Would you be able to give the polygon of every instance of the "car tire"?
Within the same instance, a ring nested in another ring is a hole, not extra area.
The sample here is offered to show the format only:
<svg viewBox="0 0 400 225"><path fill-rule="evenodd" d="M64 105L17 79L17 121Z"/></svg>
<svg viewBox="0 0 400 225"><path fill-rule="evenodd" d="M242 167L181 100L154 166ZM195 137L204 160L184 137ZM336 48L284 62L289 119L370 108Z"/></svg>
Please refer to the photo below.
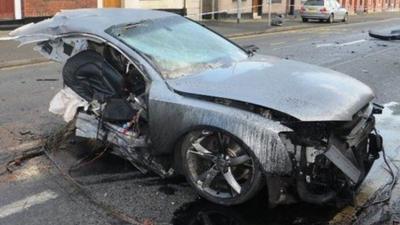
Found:
<svg viewBox="0 0 400 225"><path fill-rule="evenodd" d="M347 23L348 21L348 14L346 13L342 21L342 22Z"/></svg>
<svg viewBox="0 0 400 225"><path fill-rule="evenodd" d="M306 18L302 18L303 23L304 22L308 22L308 19Z"/></svg>
<svg viewBox="0 0 400 225"><path fill-rule="evenodd" d="M334 22L334 14L331 14L328 19L327 22L331 24Z"/></svg>
<svg viewBox="0 0 400 225"><path fill-rule="evenodd" d="M190 132L184 138L181 145L181 158L183 172L188 182L198 193L202 197L214 203L224 205L235 205L240 204L254 197L261 189L265 183L263 181L264 177L259 163L253 152L240 140L227 132L218 129L208 128ZM227 158L233 164L239 163L240 159L246 158L247 161L243 162L234 166L230 165L223 169L222 162ZM219 146L231 146L229 147L217 147ZM208 157L216 157L214 160ZM230 151L236 151L234 154ZM206 157L200 154L206 154Z"/></svg>

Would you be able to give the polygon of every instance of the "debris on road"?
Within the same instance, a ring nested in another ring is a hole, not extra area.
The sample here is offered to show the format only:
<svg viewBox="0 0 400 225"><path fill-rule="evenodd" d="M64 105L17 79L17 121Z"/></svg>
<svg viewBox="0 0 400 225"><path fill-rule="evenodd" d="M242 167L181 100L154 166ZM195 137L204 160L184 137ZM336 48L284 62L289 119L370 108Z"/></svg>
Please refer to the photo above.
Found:
<svg viewBox="0 0 400 225"><path fill-rule="evenodd" d="M24 136L25 135L29 135L27 134L31 135L33 133L29 130L24 130L19 132L20 134L20 135Z"/></svg>
<svg viewBox="0 0 400 225"><path fill-rule="evenodd" d="M9 161L4 165L2 165L3 169L0 170L0 175L6 174L8 171L8 173L12 173L17 167L21 166L22 162L26 160L28 160L41 155L44 153L40 145L35 148L29 149L21 152L11 160Z"/></svg>
<svg viewBox="0 0 400 225"><path fill-rule="evenodd" d="M400 40L400 27L390 27L392 28L388 28L380 30L375 30L369 31L369 36L373 37L378 39L390 41L391 40Z"/></svg>
<svg viewBox="0 0 400 225"><path fill-rule="evenodd" d="M388 45L387 44L377 43L377 46L382 47L388 47Z"/></svg>
<svg viewBox="0 0 400 225"><path fill-rule="evenodd" d="M281 15L274 16L271 21L271 25L274 26L282 26L283 24L283 19L284 21L283 15L279 14Z"/></svg>
<svg viewBox="0 0 400 225"><path fill-rule="evenodd" d="M36 79L36 81L57 81L60 79L52 78L38 78L40 79Z"/></svg>

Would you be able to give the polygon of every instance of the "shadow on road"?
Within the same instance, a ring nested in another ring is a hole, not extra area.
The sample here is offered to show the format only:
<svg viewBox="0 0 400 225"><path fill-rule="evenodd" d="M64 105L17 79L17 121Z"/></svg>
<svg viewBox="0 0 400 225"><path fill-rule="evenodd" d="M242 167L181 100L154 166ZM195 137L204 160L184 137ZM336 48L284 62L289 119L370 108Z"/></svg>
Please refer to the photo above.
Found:
<svg viewBox="0 0 400 225"><path fill-rule="evenodd" d="M213 224L224 225L287 225L291 224L302 225L317 225L326 224L335 213L336 209L332 207L327 207L305 204L299 204L287 206L282 206L272 209L268 209L267 203L264 198L257 198L240 206L227 207L213 204L205 200L200 200L190 203L185 204L174 213L172 224L177 225L209 225Z"/></svg>
<svg viewBox="0 0 400 225"><path fill-rule="evenodd" d="M269 210L267 200L266 191L264 190L253 200L242 205L229 207L217 205L200 198L176 206L169 217L173 219L167 224L180 225L257 225L293 224L300 225L304 224L313 225L326 224L334 215L337 210L335 207L325 207L306 204L299 204L287 206L281 206ZM61 166L78 182L83 186L100 185L106 185L110 188L123 182L129 182L133 180L140 182L142 186L148 189L154 188L164 195L178 198L185 194L175 188L180 186L188 187L188 185L183 177L177 177L166 179L162 179L153 174L144 175L139 172L127 161L117 156L108 153L102 154L103 146L97 146L92 143L79 138L71 137L65 143L60 145L61 149L52 152L53 156ZM163 224L166 222L160 222L159 218L153 218L155 224ZM119 207L115 205L112 207Z"/></svg>

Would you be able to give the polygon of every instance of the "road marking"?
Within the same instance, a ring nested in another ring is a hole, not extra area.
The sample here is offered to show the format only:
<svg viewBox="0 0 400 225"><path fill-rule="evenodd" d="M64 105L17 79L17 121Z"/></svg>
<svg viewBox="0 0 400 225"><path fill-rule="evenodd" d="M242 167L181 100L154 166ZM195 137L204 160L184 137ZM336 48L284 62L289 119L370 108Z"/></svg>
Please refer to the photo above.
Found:
<svg viewBox="0 0 400 225"><path fill-rule="evenodd" d="M337 45L339 46L345 46L361 43L367 41L364 39L359 39L361 40L351 41L353 42L348 42L340 44Z"/></svg>
<svg viewBox="0 0 400 225"><path fill-rule="evenodd" d="M281 45L287 43L285 42L275 42L277 43L272 43L269 45L274 46Z"/></svg>
<svg viewBox="0 0 400 225"><path fill-rule="evenodd" d="M253 34L246 35L228 38L231 40L235 40L246 39L262 37L274 35L279 35L285 33L303 33L321 30L322 29L328 29L328 27L304 27L294 30L286 30L271 32L267 33ZM373 24L387 23L388 22L399 20L399 18L388 18L390 19L386 19L375 21L359 22L347 24L340 24L334 25L330 28L339 29L352 29L348 27L350 27L362 25Z"/></svg>
<svg viewBox="0 0 400 225"><path fill-rule="evenodd" d="M28 67L32 67L40 65L46 65L55 64L55 62L51 61L45 61L43 62L27 63L27 64L11 66L3 67L1 68L0 66L0 71L12 70L25 68Z"/></svg>
<svg viewBox="0 0 400 225"><path fill-rule="evenodd" d="M309 38L298 38L297 41L302 41L309 40Z"/></svg>
<svg viewBox="0 0 400 225"><path fill-rule="evenodd" d="M336 44L330 43L325 43L321 44L316 44L316 48L325 47L329 47L334 45Z"/></svg>
<svg viewBox="0 0 400 225"><path fill-rule="evenodd" d="M21 200L12 203L4 206L0 208L0 219L9 216L13 214L18 213L35 205L41 204L49 200L54 199L58 197L58 194L50 190L46 190L46 191L33 195Z"/></svg>
<svg viewBox="0 0 400 225"><path fill-rule="evenodd" d="M14 38L6 36L0 36L0 41L2 41L13 40Z"/></svg>
<svg viewBox="0 0 400 225"><path fill-rule="evenodd" d="M316 44L316 48L325 47L335 46L340 47L352 45L364 42L366 41L365 39L361 39L359 40L348 42L343 43L339 44L333 43L328 43Z"/></svg>

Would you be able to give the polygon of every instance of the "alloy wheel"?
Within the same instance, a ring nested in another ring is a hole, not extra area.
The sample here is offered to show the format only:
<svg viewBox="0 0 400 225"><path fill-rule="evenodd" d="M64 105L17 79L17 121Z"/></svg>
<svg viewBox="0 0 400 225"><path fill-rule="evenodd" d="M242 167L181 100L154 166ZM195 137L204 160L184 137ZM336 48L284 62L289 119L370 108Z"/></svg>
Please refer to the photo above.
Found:
<svg viewBox="0 0 400 225"><path fill-rule="evenodd" d="M214 202L225 204L235 204L249 198L255 188L257 189L260 182L261 172L257 169L256 162L248 150L240 141L229 134L221 131L202 130L197 132L192 133L183 150L185 168L188 181L197 189L202 196Z"/></svg>

